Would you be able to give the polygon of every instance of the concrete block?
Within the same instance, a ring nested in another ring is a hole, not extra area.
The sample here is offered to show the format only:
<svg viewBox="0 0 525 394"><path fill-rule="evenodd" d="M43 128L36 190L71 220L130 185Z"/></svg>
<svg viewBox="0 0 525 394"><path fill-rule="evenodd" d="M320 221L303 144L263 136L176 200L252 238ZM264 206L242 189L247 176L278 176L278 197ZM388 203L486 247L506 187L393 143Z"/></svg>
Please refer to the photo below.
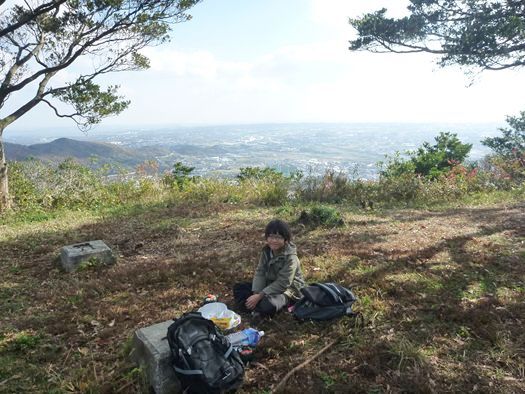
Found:
<svg viewBox="0 0 525 394"><path fill-rule="evenodd" d="M116 259L111 250L103 241L99 240L65 246L61 249L61 264L66 272L71 272L76 270L81 263L86 263L93 259L97 259L102 264L110 265L116 263Z"/></svg>
<svg viewBox="0 0 525 394"><path fill-rule="evenodd" d="M171 365L170 357L171 357L168 341L166 337L168 327L173 323L173 319L140 329L135 332L133 339L133 349L130 356L133 361L144 370L148 379L150 385L156 394L169 394L178 393L182 392L180 383Z"/></svg>

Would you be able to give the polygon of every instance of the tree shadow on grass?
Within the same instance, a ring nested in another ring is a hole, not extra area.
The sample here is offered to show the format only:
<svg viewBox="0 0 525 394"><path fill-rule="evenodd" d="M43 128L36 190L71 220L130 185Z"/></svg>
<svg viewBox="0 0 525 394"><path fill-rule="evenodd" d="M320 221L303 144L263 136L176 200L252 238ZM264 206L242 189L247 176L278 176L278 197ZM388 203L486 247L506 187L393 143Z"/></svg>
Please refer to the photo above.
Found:
<svg viewBox="0 0 525 394"><path fill-rule="evenodd" d="M518 392L523 390L523 345L525 336L522 332L521 324L525 311L523 296L525 268L523 264L524 246L520 251L514 249L514 245L523 245L524 216L519 205L511 212L505 209L494 209L462 213L480 225L477 231L447 238L423 248L417 249L402 257L389 256L390 250L381 250L382 262L371 253L359 256L361 260L331 273L330 280L356 284L355 289L368 300L375 298L382 309L383 315L380 320L385 327L382 336L372 335L373 340L366 342L370 349L359 352L364 372L376 371L371 375L391 374L399 387L412 392L431 392L437 388L427 384L430 380L442 390L463 391ZM392 357L400 359L408 357L399 346L408 342L413 349L425 349L430 353L434 347L442 348L438 363L419 363L415 361L410 369L392 371ZM427 376L426 384L410 388L416 376ZM374 309L369 307L368 314L374 314ZM448 216L444 213L440 213L441 219ZM415 220L425 220L418 215ZM451 215L458 216L455 210Z"/></svg>
<svg viewBox="0 0 525 394"><path fill-rule="evenodd" d="M490 223L492 219L497 219L503 215L505 215L509 221L513 221L515 219L507 214L510 211L523 211L525 208L525 203L517 203L501 206L487 207L455 208L438 211L410 210L397 210L392 213L386 212L380 216L388 218L401 222L414 222L423 221L436 218L447 218L455 216L469 216L473 219Z"/></svg>

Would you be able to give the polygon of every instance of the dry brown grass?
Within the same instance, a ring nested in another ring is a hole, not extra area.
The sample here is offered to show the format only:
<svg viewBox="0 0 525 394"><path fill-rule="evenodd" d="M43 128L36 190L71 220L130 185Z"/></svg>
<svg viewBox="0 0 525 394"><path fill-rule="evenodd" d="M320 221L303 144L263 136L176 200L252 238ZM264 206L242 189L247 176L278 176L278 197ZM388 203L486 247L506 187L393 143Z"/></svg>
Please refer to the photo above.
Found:
<svg viewBox="0 0 525 394"><path fill-rule="evenodd" d="M325 323L298 323L286 312L261 326L267 333L256 352L257 360L248 367L242 392L269 392L293 367L310 357L335 337L341 337L338 343L291 377L287 385L287 392L425 393L460 392L512 393L525 392L525 337L522 326L525 315L525 205L519 204L431 211L401 210L374 214L343 212L346 227L313 229L298 225L293 226L303 269L309 281L335 281L353 288L360 299L355 308L363 313L363 321L347 318ZM229 303L233 283L250 278L262 241L263 227L277 213L274 209L242 208L229 205L197 206L154 207L111 216L71 215L41 223L0 227L0 393L45 392L137 393L145 391L140 378L128 360L129 338L140 327L166 320L198 307L207 292L218 294L220 299ZM56 258L62 245L101 238L119 254L118 265L65 274L57 268Z"/></svg>

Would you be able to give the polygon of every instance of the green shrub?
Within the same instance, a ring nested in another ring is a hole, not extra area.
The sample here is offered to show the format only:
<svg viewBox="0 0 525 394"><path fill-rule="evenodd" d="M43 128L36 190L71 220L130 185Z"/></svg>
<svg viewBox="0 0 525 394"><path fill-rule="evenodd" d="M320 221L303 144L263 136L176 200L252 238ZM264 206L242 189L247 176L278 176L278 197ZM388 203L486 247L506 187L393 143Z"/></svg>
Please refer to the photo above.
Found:
<svg viewBox="0 0 525 394"><path fill-rule="evenodd" d="M323 205L314 205L310 210L301 212L298 222L307 225L315 227L320 226L324 226L333 227L345 225L340 213L334 208L329 206Z"/></svg>
<svg viewBox="0 0 525 394"><path fill-rule="evenodd" d="M499 137L490 137L483 140L482 143L492 149L498 157L500 156L506 159L521 159L522 165L525 166L525 111L521 111L519 116L510 116L505 119L510 128L503 128L499 129L503 135Z"/></svg>
<svg viewBox="0 0 525 394"><path fill-rule="evenodd" d="M416 174L412 173L405 173L395 176L381 177L377 184L378 194L378 200L386 206L408 206L415 202L423 189L432 182Z"/></svg>
<svg viewBox="0 0 525 394"><path fill-rule="evenodd" d="M13 164L11 170L11 189L15 204L20 210L35 209L45 209L75 208L83 206L92 206L99 203L101 189L103 188L101 175L71 159L67 159L55 166L36 160L31 160Z"/></svg>
<svg viewBox="0 0 525 394"><path fill-rule="evenodd" d="M244 186L250 186L246 197L248 202L269 206L276 206L284 203L288 200L289 182L284 176L283 178L274 180L274 181L266 179L260 180L254 180L248 183L249 185L245 184Z"/></svg>
<svg viewBox="0 0 525 394"><path fill-rule="evenodd" d="M364 209L370 208L371 209L375 207L379 200L380 190L378 181L373 180L366 180L358 179L349 183L347 187L347 192L346 201L351 204Z"/></svg>
<svg viewBox="0 0 525 394"><path fill-rule="evenodd" d="M31 177L34 171L28 170L27 166L35 167L38 162L31 160L24 164L19 162L12 162L9 167L9 181L10 189L14 205L16 209L25 211L30 210L41 210L41 196L37 188L37 186Z"/></svg>
<svg viewBox="0 0 525 394"><path fill-rule="evenodd" d="M507 189L512 187L517 184L523 183L525 180L525 152L522 152L520 158L517 152L515 157L508 158L500 155L492 155L487 157L489 168L489 172L492 176L492 181L502 187Z"/></svg>
<svg viewBox="0 0 525 394"><path fill-rule="evenodd" d="M164 184L170 187L175 187L182 191L188 184L196 181L199 178L195 176L191 176L191 174L194 170L194 167L190 167L185 165L181 162L176 162L173 166L172 172L164 176L163 180Z"/></svg>
<svg viewBox="0 0 525 394"><path fill-rule="evenodd" d="M239 187L229 180L221 179L214 179L198 178L186 184L183 190L176 195L186 201L225 203L239 203L243 198L240 192Z"/></svg>
<svg viewBox="0 0 525 394"><path fill-rule="evenodd" d="M273 168L267 167L263 168L257 167L244 167L240 168L240 172L237 176L238 181L254 180L273 179L285 177L282 173Z"/></svg>
<svg viewBox="0 0 525 394"><path fill-rule="evenodd" d="M303 179L298 189L298 196L305 201L315 201L322 202L339 203L347 199L350 187L350 180L346 173L342 171L336 171L332 169L327 169L322 177L310 175Z"/></svg>
<svg viewBox="0 0 525 394"><path fill-rule="evenodd" d="M283 204L293 196L292 187L293 183L300 179L301 174L297 173L286 176L282 173L272 168L267 167L262 169L257 167L246 167L240 169L240 173L237 177L240 186L245 192L245 200L250 203L259 204L267 206L275 206Z"/></svg>
<svg viewBox="0 0 525 394"><path fill-rule="evenodd" d="M394 176L382 176L377 180L370 181L358 180L351 183L349 189L350 193L347 201L363 208L393 208L417 206L427 206L455 201L473 193L489 189L485 175L476 168L468 168L461 165L452 167L450 171L434 179L424 177L414 173L404 173Z"/></svg>
<svg viewBox="0 0 525 394"><path fill-rule="evenodd" d="M476 168L468 168L462 165L455 165L447 172L436 178L424 177L413 172L390 173L386 176L382 175L376 180L352 179L342 172L327 171L323 177L310 176L305 178L299 189L299 195L302 201L311 201L335 203L345 203L364 209L407 207L419 205L430 205L441 202L448 202L460 198L464 195L482 190L486 181Z"/></svg>
<svg viewBox="0 0 525 394"><path fill-rule="evenodd" d="M472 148L472 144L462 144L455 133L445 133L441 132L435 139L435 145L425 142L417 150L406 152L409 158L407 159L402 158L399 153L390 158L386 166L381 172L381 176L386 177L399 176L408 173L412 173L433 179L435 179L446 173L455 166L463 162Z"/></svg>
<svg viewBox="0 0 525 394"><path fill-rule="evenodd" d="M56 165L46 163L36 160L12 163L10 167L10 183L15 209L19 212L48 212L63 209L88 209L154 200L161 198L164 194L164 186L154 178L148 177L143 177L136 180L128 179L126 175L108 177L109 168L105 167L96 171L73 160L69 159Z"/></svg>

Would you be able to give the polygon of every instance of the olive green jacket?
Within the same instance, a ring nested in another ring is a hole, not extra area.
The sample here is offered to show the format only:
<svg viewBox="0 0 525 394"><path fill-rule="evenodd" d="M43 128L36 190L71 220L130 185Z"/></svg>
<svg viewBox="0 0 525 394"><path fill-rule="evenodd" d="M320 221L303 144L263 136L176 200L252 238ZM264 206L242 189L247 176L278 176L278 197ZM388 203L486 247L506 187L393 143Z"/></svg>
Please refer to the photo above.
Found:
<svg viewBox="0 0 525 394"><path fill-rule="evenodd" d="M256 293L262 293L270 295L279 294L284 294L295 300L301 298L300 289L305 286L299 260L296 253L296 246L292 243L286 243L282 251L275 255L271 251L267 245L263 249L255 273L252 284L252 291Z"/></svg>

